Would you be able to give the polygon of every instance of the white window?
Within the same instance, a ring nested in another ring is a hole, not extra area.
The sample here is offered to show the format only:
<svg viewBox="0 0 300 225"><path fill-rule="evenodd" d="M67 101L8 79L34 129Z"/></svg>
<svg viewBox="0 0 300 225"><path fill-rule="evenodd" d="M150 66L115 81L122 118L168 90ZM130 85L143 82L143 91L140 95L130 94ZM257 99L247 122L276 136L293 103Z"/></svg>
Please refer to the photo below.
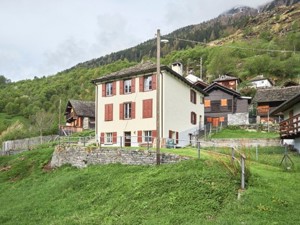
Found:
<svg viewBox="0 0 300 225"><path fill-rule="evenodd" d="M105 143L106 142L108 144L112 144L113 140L113 138L111 137L113 137L112 133L106 133Z"/></svg>
<svg viewBox="0 0 300 225"><path fill-rule="evenodd" d="M124 103L124 119L130 119L131 117L131 103Z"/></svg>
<svg viewBox="0 0 300 225"><path fill-rule="evenodd" d="M144 131L144 136L143 134L144 140L144 142L152 142L152 131Z"/></svg>
<svg viewBox="0 0 300 225"><path fill-rule="evenodd" d="M125 80L124 83L124 93L126 94L131 93L131 79L127 80Z"/></svg>
<svg viewBox="0 0 300 225"><path fill-rule="evenodd" d="M144 77L144 91L147 91L152 90L152 76L148 76Z"/></svg>
<svg viewBox="0 0 300 225"><path fill-rule="evenodd" d="M113 86L112 82L108 82L110 83L106 83L106 96L111 96L113 91Z"/></svg>

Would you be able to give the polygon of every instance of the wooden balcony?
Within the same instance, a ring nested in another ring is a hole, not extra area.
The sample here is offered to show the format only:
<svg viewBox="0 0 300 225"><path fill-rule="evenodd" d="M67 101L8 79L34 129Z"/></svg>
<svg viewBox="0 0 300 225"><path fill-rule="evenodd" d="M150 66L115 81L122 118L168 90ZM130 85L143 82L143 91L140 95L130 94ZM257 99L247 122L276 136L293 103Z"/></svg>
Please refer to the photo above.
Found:
<svg viewBox="0 0 300 225"><path fill-rule="evenodd" d="M288 119L281 122L280 125L280 137L283 139L293 139L299 137L300 137L300 114L297 115L292 117Z"/></svg>
<svg viewBox="0 0 300 225"><path fill-rule="evenodd" d="M73 133L82 132L83 130L84 129L80 127L64 126L61 125L60 128L60 135L69 135Z"/></svg>
<svg viewBox="0 0 300 225"><path fill-rule="evenodd" d="M71 112L68 114L66 114L66 119L68 123L69 121L69 123L77 119L77 114L76 116L75 112Z"/></svg>

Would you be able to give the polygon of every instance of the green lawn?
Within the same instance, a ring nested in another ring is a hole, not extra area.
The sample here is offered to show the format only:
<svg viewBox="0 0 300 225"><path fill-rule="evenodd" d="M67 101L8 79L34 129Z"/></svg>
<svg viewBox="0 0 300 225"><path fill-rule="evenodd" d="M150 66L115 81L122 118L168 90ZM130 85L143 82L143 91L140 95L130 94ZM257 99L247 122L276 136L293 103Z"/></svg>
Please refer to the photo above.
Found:
<svg viewBox="0 0 300 225"><path fill-rule="evenodd" d="M65 166L51 171L46 171L42 169L51 157L54 148L45 146L39 149L13 156L0 157L0 224L173 224L300 224L299 212L300 208L300 157L296 154L289 154L295 165L289 170L279 164L283 155L283 149L260 149L257 161L255 157L255 149L242 149L249 159L246 166L251 172L247 185L247 189L243 193L241 199L237 200L237 195L240 184L238 175L234 175L228 170L230 149L215 149L216 152L201 150L200 161L197 157L197 150L193 148L175 149L162 149L162 152L170 152L190 156L194 159L171 165L151 166L130 166L117 164L90 166L84 169L77 169L69 166ZM223 155L216 154L217 151Z"/></svg>
<svg viewBox="0 0 300 225"><path fill-rule="evenodd" d="M242 129L225 129L227 128L223 129L219 132L216 133L211 136L211 138L279 138L279 134L274 132L267 132L252 130L251 131Z"/></svg>

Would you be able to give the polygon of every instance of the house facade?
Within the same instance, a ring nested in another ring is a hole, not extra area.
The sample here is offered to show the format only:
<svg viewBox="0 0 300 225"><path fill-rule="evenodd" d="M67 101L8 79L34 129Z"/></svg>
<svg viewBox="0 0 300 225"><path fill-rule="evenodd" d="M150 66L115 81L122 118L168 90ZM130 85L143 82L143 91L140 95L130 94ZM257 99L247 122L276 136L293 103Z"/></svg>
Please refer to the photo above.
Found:
<svg viewBox="0 0 300 225"><path fill-rule="evenodd" d="M66 125L64 126L60 126L60 133L63 134L69 134L75 132L80 132L86 129L94 129L95 127L95 102L91 101L71 100L69 100L66 107L64 115L65 115L66 121Z"/></svg>
<svg viewBox="0 0 300 225"><path fill-rule="evenodd" d="M284 102L295 95L295 94L300 93L300 86L290 86L292 87L278 88L272 88L258 89L253 99L253 103L256 107L257 123L274 122L279 122L282 118L282 114L279 113L275 115L276 114L270 114L271 110L272 111Z"/></svg>
<svg viewBox="0 0 300 225"><path fill-rule="evenodd" d="M273 82L269 79L264 77L263 75L260 75L250 80L251 83L254 88L269 88L273 86Z"/></svg>
<svg viewBox="0 0 300 225"><path fill-rule="evenodd" d="M237 91L238 84L240 83L240 79L232 76L226 75L221 75L216 79L212 81L215 83L217 83L226 87L233 90Z"/></svg>
<svg viewBox="0 0 300 225"><path fill-rule="evenodd" d="M214 128L222 125L234 125L249 124L249 102L251 98L247 97L241 96L241 94L235 91L217 83L214 83L203 90L209 94L205 98L205 124L211 124Z"/></svg>
<svg viewBox="0 0 300 225"><path fill-rule="evenodd" d="M271 112L271 115L275 115L279 113L283 113L284 120L280 122L280 135L281 139L293 139L294 141L294 147L300 154L300 93L295 95L294 96L283 103Z"/></svg>
<svg viewBox="0 0 300 225"><path fill-rule="evenodd" d="M96 90L96 133L97 141L103 145L110 146L141 146L155 143L157 137L157 133L156 129L157 125L157 84L156 65L150 62L146 62L102 77L91 81L95 84ZM159 95L160 109L159 113L160 119L160 135L161 143L164 144L167 139L173 139L178 146L184 146L189 144L191 136L197 130L204 119L204 108L203 101L205 93L200 89L189 82L181 75L166 66L161 66L160 87Z"/></svg>

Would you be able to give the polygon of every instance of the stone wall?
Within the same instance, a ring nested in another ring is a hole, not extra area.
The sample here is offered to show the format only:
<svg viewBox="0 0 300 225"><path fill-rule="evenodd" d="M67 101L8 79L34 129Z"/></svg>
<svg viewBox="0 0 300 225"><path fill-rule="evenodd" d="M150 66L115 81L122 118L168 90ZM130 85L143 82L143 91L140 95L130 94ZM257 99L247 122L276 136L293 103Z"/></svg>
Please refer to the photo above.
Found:
<svg viewBox="0 0 300 225"><path fill-rule="evenodd" d="M200 146L203 147L247 147L266 146L281 146L281 140L279 139L249 139L251 138L245 139L231 139L227 138L229 139L213 139L209 141L200 141Z"/></svg>
<svg viewBox="0 0 300 225"><path fill-rule="evenodd" d="M132 165L156 165L156 152L152 151L132 150L113 149L105 148L100 149L98 148L84 147L72 146L68 147L64 146L57 146L53 154L51 162L51 167L59 167L65 164L70 164L73 166L80 168L86 167L87 165L100 164L105 164L118 163ZM180 161L190 159L187 157L178 156L173 154L169 154L161 153L161 164L170 163L175 163Z"/></svg>

